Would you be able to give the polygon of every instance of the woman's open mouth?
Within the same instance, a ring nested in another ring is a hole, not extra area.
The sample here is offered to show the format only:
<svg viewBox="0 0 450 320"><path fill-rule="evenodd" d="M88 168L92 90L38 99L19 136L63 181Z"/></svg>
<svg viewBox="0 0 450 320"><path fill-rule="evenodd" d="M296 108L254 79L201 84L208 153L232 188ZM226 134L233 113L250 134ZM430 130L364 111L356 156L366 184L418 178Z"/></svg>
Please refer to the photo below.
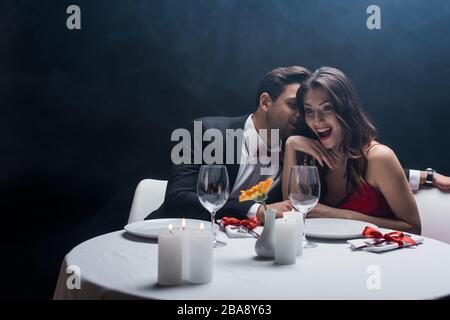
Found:
<svg viewBox="0 0 450 320"><path fill-rule="evenodd" d="M325 140L330 137L330 136L332 132L332 128L330 127L326 128L315 129L318 136L321 141Z"/></svg>

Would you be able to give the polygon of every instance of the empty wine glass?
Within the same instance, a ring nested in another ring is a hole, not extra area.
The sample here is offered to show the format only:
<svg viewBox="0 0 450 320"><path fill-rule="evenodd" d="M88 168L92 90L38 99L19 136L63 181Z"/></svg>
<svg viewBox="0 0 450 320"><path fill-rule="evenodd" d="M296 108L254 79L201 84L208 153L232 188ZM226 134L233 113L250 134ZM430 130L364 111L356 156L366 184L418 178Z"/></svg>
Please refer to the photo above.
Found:
<svg viewBox="0 0 450 320"><path fill-rule="evenodd" d="M308 212L312 210L317 203L320 197L320 191L321 187L319 174L316 166L306 165L301 165L297 166L293 166L290 173L288 189L289 196L292 206L300 212L303 216L304 222L306 222L306 216ZM307 240L305 236L305 232L303 232L303 236L304 248L312 248L317 246L317 245ZM304 229L306 228L306 223Z"/></svg>
<svg viewBox="0 0 450 320"><path fill-rule="evenodd" d="M213 237L213 246L216 247L224 246L227 244L216 239L217 235L217 231L215 227L215 217L216 213L226 202L229 196L229 180L226 166L222 165L203 165L200 169L197 184L197 192L199 200L203 207L211 213L211 218Z"/></svg>

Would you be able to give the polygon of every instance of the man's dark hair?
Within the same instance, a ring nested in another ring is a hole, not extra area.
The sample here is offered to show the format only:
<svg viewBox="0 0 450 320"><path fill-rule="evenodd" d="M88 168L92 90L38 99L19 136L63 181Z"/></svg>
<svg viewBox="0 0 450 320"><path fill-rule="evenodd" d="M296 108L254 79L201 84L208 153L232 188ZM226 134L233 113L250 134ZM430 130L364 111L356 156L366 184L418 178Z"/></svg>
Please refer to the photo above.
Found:
<svg viewBox="0 0 450 320"><path fill-rule="evenodd" d="M256 101L256 106L258 106L260 97L262 93L267 92L270 96L274 102L281 94L286 86L295 83L300 83L304 81L312 72L306 68L298 66L291 66L289 67L279 67L267 73L263 80L261 82L258 87Z"/></svg>

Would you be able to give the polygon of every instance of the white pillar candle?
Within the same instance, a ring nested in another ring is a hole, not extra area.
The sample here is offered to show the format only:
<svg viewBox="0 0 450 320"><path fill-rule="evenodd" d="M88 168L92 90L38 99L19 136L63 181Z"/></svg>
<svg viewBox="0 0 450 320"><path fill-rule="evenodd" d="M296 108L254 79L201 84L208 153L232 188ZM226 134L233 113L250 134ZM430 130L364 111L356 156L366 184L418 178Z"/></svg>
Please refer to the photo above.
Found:
<svg viewBox="0 0 450 320"><path fill-rule="evenodd" d="M303 252L303 230L304 228L303 215L296 211L290 211L288 212L283 212L283 217L289 219L294 219L295 223L296 223L298 228L297 233L297 239L296 254L297 256L301 256Z"/></svg>
<svg viewBox="0 0 450 320"><path fill-rule="evenodd" d="M298 228L297 224L294 219L280 218L282 219L276 219L275 224L274 236L275 252L275 263L278 264L285 264L283 265L294 264L296 261L297 241L298 233L297 235Z"/></svg>
<svg viewBox="0 0 450 320"><path fill-rule="evenodd" d="M182 237L178 234L173 232L171 223L169 225L169 229L168 233L162 233L158 235L158 284L166 286L171 285L178 285L182 283L182 247Z"/></svg>
<svg viewBox="0 0 450 320"><path fill-rule="evenodd" d="M186 220L187 219L183 218L181 224L181 229L179 233L182 238L182 279L184 280L188 280L189 276L190 251L190 236L192 232L192 230L187 230L186 225Z"/></svg>
<svg viewBox="0 0 450 320"><path fill-rule="evenodd" d="M199 230L191 233L190 238L190 253L189 276L189 281L196 284L207 283L212 281L213 271L213 241L212 232L208 231L204 231L204 225L202 222Z"/></svg>

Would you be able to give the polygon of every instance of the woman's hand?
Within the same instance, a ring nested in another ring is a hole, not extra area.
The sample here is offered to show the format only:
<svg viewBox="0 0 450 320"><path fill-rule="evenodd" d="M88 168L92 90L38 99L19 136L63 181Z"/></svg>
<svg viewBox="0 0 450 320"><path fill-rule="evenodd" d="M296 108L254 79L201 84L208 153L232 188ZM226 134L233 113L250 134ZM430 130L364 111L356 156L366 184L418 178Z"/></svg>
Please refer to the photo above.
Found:
<svg viewBox="0 0 450 320"><path fill-rule="evenodd" d="M323 166L324 161L330 169L334 169L338 162L338 157L333 152L326 149L319 141L305 137L301 136L290 136L286 142L286 148L291 148L294 150L303 152L308 154L312 156Z"/></svg>

